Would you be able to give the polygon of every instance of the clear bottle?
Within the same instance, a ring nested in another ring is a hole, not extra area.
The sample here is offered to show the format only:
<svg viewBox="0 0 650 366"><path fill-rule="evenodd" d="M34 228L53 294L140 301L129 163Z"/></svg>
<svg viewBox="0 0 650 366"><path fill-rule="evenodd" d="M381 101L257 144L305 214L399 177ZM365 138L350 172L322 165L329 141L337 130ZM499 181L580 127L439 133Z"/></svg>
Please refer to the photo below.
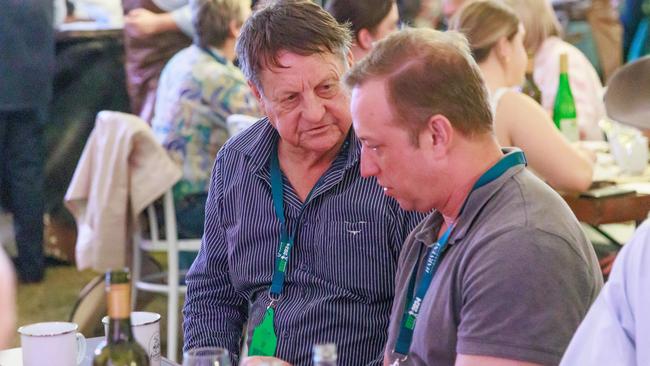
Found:
<svg viewBox="0 0 650 366"><path fill-rule="evenodd" d="M568 57L566 53L560 54L560 73L558 87L555 99L553 114L553 120L556 126L569 141L573 142L579 140L579 134L576 109L574 100L569 82L568 69Z"/></svg>
<svg viewBox="0 0 650 366"><path fill-rule="evenodd" d="M93 360L93 366L149 366L149 360L146 352L135 340L131 329L130 310L130 278L128 270L119 270L106 272L106 284L109 324L107 338L96 348Z"/></svg>
<svg viewBox="0 0 650 366"><path fill-rule="evenodd" d="M541 104L541 98L542 94L539 88L535 82L533 77L534 67L534 59L531 55L528 58L524 84L522 86L521 92L529 96L533 99L539 104Z"/></svg>
<svg viewBox="0 0 650 366"><path fill-rule="evenodd" d="M330 343L325 344L318 344L313 346L313 366L337 366L337 349L336 344Z"/></svg>

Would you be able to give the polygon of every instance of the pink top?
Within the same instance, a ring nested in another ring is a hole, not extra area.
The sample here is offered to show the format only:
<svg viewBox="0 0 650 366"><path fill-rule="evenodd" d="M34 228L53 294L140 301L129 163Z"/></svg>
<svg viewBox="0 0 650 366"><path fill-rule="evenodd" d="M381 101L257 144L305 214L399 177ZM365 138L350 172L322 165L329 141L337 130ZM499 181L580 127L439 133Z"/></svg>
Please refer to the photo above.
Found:
<svg viewBox="0 0 650 366"><path fill-rule="evenodd" d="M559 58L561 53L567 53L569 62L569 81L576 105L578 122L581 132L581 138L588 140L603 140L603 135L598 125L599 120L605 116L605 109L603 99L604 89L596 71L590 62L579 49L557 37L549 37L542 43L535 56L534 79L542 93L542 106L552 114L559 77Z"/></svg>

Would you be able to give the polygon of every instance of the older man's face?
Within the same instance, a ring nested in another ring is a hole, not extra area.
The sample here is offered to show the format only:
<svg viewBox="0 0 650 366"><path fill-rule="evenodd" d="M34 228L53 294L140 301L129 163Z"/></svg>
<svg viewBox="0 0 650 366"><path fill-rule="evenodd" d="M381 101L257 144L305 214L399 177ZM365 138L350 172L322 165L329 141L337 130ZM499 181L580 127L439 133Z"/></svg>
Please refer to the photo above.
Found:
<svg viewBox="0 0 650 366"><path fill-rule="evenodd" d="M340 56L328 53L303 56L288 52L282 52L277 59L284 68L263 68L260 79L262 90L255 90L261 105L272 124L278 131L283 142L307 153L326 153L335 147L345 139L351 125L351 118L349 110L349 96L341 81L346 66Z"/></svg>
<svg viewBox="0 0 650 366"><path fill-rule="evenodd" d="M424 212L430 211L440 199L436 188L440 177L436 174L439 168L430 152L431 144L425 142L426 133L422 132L418 138L419 146L415 146L409 131L403 126L397 122L387 97L383 80L369 80L352 90L351 106L354 128L357 135L362 142L361 161L361 174L365 177L374 176L383 188L385 194L397 200L403 209Z"/></svg>

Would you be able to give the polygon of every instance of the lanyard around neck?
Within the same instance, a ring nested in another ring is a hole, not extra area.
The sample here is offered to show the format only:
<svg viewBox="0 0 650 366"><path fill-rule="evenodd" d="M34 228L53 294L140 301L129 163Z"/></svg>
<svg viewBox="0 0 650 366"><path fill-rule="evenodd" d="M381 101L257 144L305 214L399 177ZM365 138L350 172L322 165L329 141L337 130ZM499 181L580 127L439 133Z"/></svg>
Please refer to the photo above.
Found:
<svg viewBox="0 0 650 366"><path fill-rule="evenodd" d="M424 270L416 290L416 278L419 267L417 263L412 273L406 297L408 306L404 310L400 330L393 353L397 354L405 360L409 352L412 341L415 325L419 314L420 308L440 263L440 260L446 248L452 231L456 223L450 225L439 240L428 250ZM512 167L526 164L526 160L522 151L515 151L506 155L479 178L472 188L470 194L477 189L495 180ZM466 198L457 217L459 217L463 210L468 199ZM416 291L413 297L414 290Z"/></svg>
<svg viewBox="0 0 650 366"><path fill-rule="evenodd" d="M219 63L223 65L227 65L227 60L223 57L212 50L206 47L202 47L201 50L202 50L209 55L215 60Z"/></svg>
<svg viewBox="0 0 650 366"><path fill-rule="evenodd" d="M294 232L290 235L288 231L288 227L284 213L283 194L283 186L282 175L279 162L277 147L271 155L270 166L270 172L272 195L275 213L280 225L280 241L275 260L275 266L270 289L270 297L272 301L277 301L282 293L283 289L287 266L297 230L297 224ZM301 208L301 212L304 207L309 201L313 193L320 184L321 180L320 178L306 198Z"/></svg>

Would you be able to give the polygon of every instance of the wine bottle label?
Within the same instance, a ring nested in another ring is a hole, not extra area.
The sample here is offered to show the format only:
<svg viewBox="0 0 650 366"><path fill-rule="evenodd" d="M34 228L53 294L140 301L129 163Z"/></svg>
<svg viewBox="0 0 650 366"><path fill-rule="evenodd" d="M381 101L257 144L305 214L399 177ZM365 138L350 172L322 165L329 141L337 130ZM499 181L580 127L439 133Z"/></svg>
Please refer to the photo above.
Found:
<svg viewBox="0 0 650 366"><path fill-rule="evenodd" d="M111 319L124 319L130 317L130 284L111 284L108 293L107 300L108 314Z"/></svg>
<svg viewBox="0 0 650 366"><path fill-rule="evenodd" d="M559 124L560 126L560 130L567 140L571 142L575 142L579 140L579 131L578 127L577 120L573 118L569 119L561 119Z"/></svg>

